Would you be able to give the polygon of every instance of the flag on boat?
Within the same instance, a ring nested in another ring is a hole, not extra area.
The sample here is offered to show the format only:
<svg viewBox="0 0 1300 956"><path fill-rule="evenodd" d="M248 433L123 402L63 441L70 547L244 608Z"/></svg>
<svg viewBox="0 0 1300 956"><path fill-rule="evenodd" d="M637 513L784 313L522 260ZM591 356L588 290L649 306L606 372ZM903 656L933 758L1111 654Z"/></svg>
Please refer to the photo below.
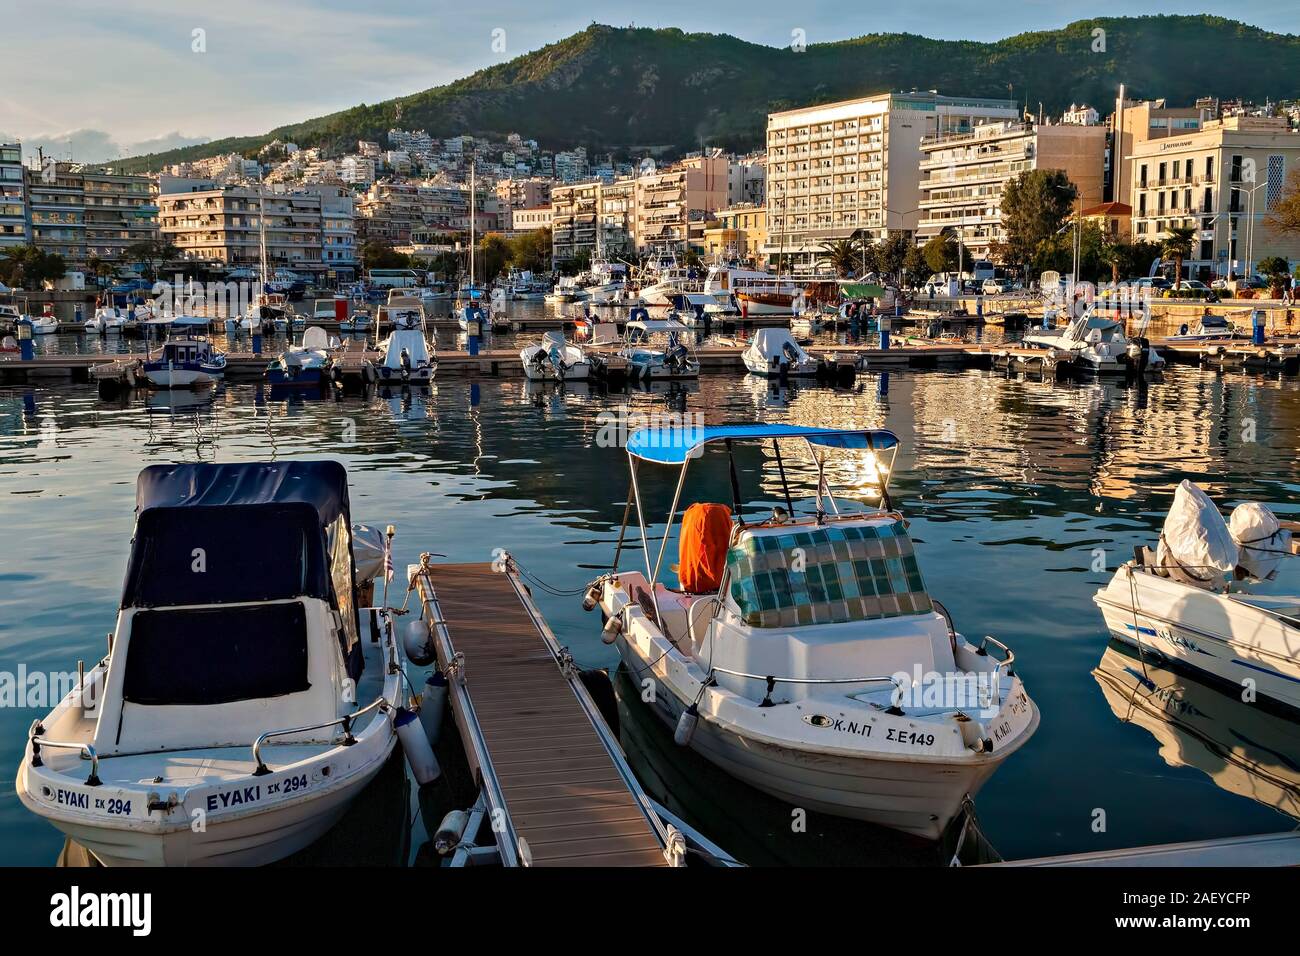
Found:
<svg viewBox="0 0 1300 956"><path fill-rule="evenodd" d="M394 573L391 549L391 539L385 536L384 547L384 575L386 581L391 581Z"/></svg>

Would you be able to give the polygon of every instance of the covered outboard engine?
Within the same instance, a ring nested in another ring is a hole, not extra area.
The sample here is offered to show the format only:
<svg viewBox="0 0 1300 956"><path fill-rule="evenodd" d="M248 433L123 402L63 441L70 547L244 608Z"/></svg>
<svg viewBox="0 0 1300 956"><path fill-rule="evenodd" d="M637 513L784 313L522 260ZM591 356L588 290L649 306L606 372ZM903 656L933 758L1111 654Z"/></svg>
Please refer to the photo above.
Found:
<svg viewBox="0 0 1300 956"><path fill-rule="evenodd" d="M1162 528L1157 549L1157 565L1166 576L1190 585L1211 589L1223 583L1226 576L1235 571L1240 559L1239 549L1225 521L1212 500L1196 484L1184 479L1176 490L1173 503Z"/></svg>
<svg viewBox="0 0 1300 956"><path fill-rule="evenodd" d="M1289 531L1282 529L1274 513L1266 506L1257 502L1245 502L1235 508L1230 517L1229 528L1232 538L1239 548L1237 577L1259 580L1273 580L1283 559L1291 554L1291 535Z"/></svg>

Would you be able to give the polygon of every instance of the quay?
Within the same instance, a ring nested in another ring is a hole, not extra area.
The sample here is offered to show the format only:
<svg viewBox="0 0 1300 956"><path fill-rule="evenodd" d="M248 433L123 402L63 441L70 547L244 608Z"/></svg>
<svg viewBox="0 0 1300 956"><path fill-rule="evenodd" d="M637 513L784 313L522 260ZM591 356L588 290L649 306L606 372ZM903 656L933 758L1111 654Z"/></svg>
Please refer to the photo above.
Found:
<svg viewBox="0 0 1300 956"><path fill-rule="evenodd" d="M888 350L864 344L833 344L809 346L814 354L863 359L866 370L955 367L1003 368L1043 372L1049 352L1016 345L937 341L894 336ZM1300 373L1300 336L1270 339L1260 346L1245 340L1217 343L1170 342L1165 339L1151 339L1151 343L1170 363L1191 364L1217 369ZM50 380L84 383L104 376L95 372L96 366L137 367L146 359L144 353L39 355L26 362L12 354L0 355L0 384L19 384ZM473 356L463 352L440 351L437 355L438 375L481 377L511 377L524 375L519 352L513 349L486 349ZM702 374L743 371L742 344L710 346L696 350ZM241 381L258 379L278 352L227 351L227 379ZM348 370L355 372L366 356L360 348L350 343L337 355ZM1062 375L1069 371L1069 356L1056 356L1055 370Z"/></svg>
<svg viewBox="0 0 1300 956"><path fill-rule="evenodd" d="M447 676L451 709L488 817L491 821L503 866L664 866L682 861L675 848L680 847L636 779L565 648L559 645L508 557L495 567L488 563L433 564L423 555L421 564L408 567L408 579L418 592L423 619L432 630L438 668Z"/></svg>

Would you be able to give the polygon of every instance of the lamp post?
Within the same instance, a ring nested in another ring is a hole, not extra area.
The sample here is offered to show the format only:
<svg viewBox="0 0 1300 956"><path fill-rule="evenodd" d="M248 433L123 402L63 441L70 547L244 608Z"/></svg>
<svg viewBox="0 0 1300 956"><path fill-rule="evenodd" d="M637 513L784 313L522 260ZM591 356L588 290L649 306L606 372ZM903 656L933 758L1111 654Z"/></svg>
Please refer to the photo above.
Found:
<svg viewBox="0 0 1300 956"><path fill-rule="evenodd" d="M1254 195L1258 190L1267 186L1267 182L1263 182L1247 190L1241 190L1238 186L1233 189L1239 192L1245 191L1248 195L1248 213L1246 259L1246 278L1248 282L1253 281L1253 231L1255 216L1255 204Z"/></svg>

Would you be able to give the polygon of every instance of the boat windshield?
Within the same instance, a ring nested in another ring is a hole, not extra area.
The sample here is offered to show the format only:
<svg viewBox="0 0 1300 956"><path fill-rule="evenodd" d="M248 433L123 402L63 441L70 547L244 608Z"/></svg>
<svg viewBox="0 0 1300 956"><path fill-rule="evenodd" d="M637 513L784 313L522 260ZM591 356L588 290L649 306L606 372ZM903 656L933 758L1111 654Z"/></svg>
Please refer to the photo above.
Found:
<svg viewBox="0 0 1300 956"><path fill-rule="evenodd" d="M305 608L300 602L223 608L138 611L132 618L122 695L126 702L154 706L209 705L268 698L308 690L308 647Z"/></svg>
<svg viewBox="0 0 1300 956"><path fill-rule="evenodd" d="M770 628L861 621L929 613L933 606L924 586L911 540L901 520L893 520L794 526L787 530L769 529L743 532L727 558L730 594L747 626Z"/></svg>

